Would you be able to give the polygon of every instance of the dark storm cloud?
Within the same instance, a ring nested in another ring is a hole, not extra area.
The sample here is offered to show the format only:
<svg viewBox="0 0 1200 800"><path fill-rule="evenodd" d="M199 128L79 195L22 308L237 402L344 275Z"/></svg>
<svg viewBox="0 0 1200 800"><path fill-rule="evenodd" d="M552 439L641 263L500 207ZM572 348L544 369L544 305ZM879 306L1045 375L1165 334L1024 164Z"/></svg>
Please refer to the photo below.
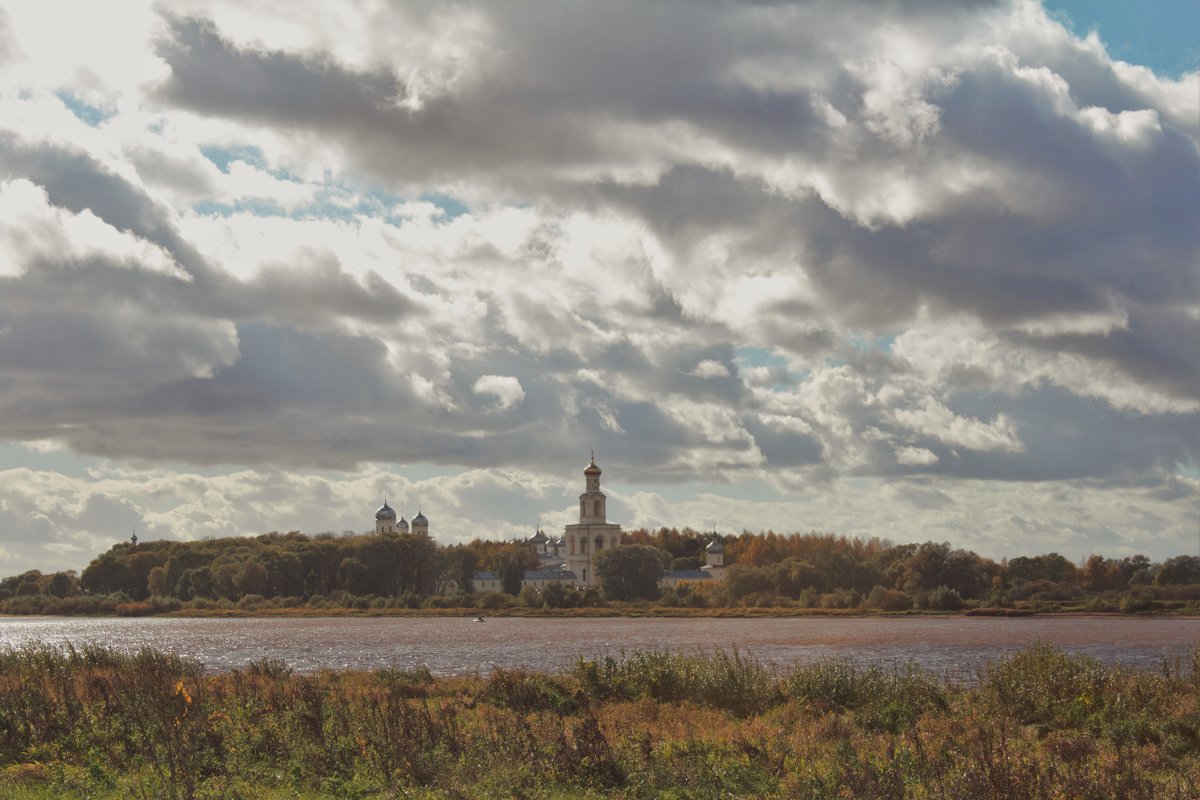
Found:
<svg viewBox="0 0 1200 800"><path fill-rule="evenodd" d="M119 230L128 231L161 246L173 255L181 266L190 271L205 271L202 259L193 246L180 237L167 212L126 179L109 171L90 154L55 144L23 141L12 134L0 131L0 174L7 178L24 177L45 189L52 204L77 212L89 210Z"/></svg>

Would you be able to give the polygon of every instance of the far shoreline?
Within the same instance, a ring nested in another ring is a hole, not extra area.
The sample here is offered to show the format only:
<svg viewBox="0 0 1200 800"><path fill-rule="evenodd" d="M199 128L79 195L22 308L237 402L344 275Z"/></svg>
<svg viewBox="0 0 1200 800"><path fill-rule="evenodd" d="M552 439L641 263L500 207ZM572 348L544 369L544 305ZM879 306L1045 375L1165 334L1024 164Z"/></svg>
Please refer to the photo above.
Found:
<svg viewBox="0 0 1200 800"><path fill-rule="evenodd" d="M565 619L627 618L632 619L737 619L869 618L1019 619L1061 617L1078 618L1140 618L1196 620L1200 615L1190 609L1123 612L1080 610L986 608L961 611L878 611L854 609L724 608L715 609L651 608L497 609L481 614L478 609L462 608L428 609L281 608L277 609L182 609L158 613L136 614L0 614L0 620L36 619L147 619L151 618L238 619L261 618L273 619L402 618L460 618L468 620L496 618Z"/></svg>

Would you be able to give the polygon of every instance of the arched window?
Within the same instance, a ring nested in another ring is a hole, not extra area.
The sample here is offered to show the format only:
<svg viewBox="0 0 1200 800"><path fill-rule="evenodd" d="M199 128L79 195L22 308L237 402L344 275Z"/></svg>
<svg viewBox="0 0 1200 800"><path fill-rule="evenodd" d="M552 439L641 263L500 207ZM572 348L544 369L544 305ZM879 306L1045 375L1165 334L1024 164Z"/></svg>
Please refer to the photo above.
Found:
<svg viewBox="0 0 1200 800"><path fill-rule="evenodd" d="M586 509L585 502L581 497L580 504L580 512L581 516L586 516Z"/></svg>
<svg viewBox="0 0 1200 800"><path fill-rule="evenodd" d="M594 500L594 507L593 516L600 516L601 512L601 500Z"/></svg>
<svg viewBox="0 0 1200 800"><path fill-rule="evenodd" d="M604 545L604 540L602 536L597 536L594 543L595 545L595 551L599 551L603 549Z"/></svg>
<svg viewBox="0 0 1200 800"><path fill-rule="evenodd" d="M575 541L573 537L568 540L569 555L575 555Z"/></svg>

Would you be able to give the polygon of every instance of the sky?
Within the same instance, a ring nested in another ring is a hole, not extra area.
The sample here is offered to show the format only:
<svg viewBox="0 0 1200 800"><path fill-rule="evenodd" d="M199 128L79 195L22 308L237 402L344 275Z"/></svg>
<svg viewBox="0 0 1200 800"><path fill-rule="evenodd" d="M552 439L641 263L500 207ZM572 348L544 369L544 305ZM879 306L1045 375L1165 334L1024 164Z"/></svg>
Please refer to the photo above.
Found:
<svg viewBox="0 0 1200 800"><path fill-rule="evenodd" d="M369 529L382 498L409 518L421 510L441 543L522 536L571 522L590 450L602 467L610 519L628 527L688 526L725 532L814 530L897 541L943 541L995 558L1042 553L1171 556L1200 549L1200 11L1194 2L1041 4L1033 1L484 3L196 1L99 4L0 1L0 575L77 568L133 531L144 540Z"/></svg>

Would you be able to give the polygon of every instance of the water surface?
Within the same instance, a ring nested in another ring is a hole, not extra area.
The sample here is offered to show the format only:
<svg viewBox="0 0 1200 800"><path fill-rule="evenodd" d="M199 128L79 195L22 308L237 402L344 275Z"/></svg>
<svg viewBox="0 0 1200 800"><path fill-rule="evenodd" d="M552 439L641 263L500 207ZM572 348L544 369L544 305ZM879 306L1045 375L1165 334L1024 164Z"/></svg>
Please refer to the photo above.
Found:
<svg viewBox="0 0 1200 800"><path fill-rule="evenodd" d="M245 667L251 660L278 658L299 671L423 666L440 675L486 672L498 667L553 671L568 667L579 657L593 658L638 650L668 650L691 653L735 650L781 668L830 657L843 657L862 663L891 665L909 662L960 678L969 678L979 665L1036 642L1046 642L1072 652L1145 669L1185 655L1200 642L1200 619L1050 616L1033 618L825 617L753 619L580 618L488 618L484 623L465 618L110 618L0 617L0 647L39 643L101 644L128 651L148 647L187 656L216 671Z"/></svg>

